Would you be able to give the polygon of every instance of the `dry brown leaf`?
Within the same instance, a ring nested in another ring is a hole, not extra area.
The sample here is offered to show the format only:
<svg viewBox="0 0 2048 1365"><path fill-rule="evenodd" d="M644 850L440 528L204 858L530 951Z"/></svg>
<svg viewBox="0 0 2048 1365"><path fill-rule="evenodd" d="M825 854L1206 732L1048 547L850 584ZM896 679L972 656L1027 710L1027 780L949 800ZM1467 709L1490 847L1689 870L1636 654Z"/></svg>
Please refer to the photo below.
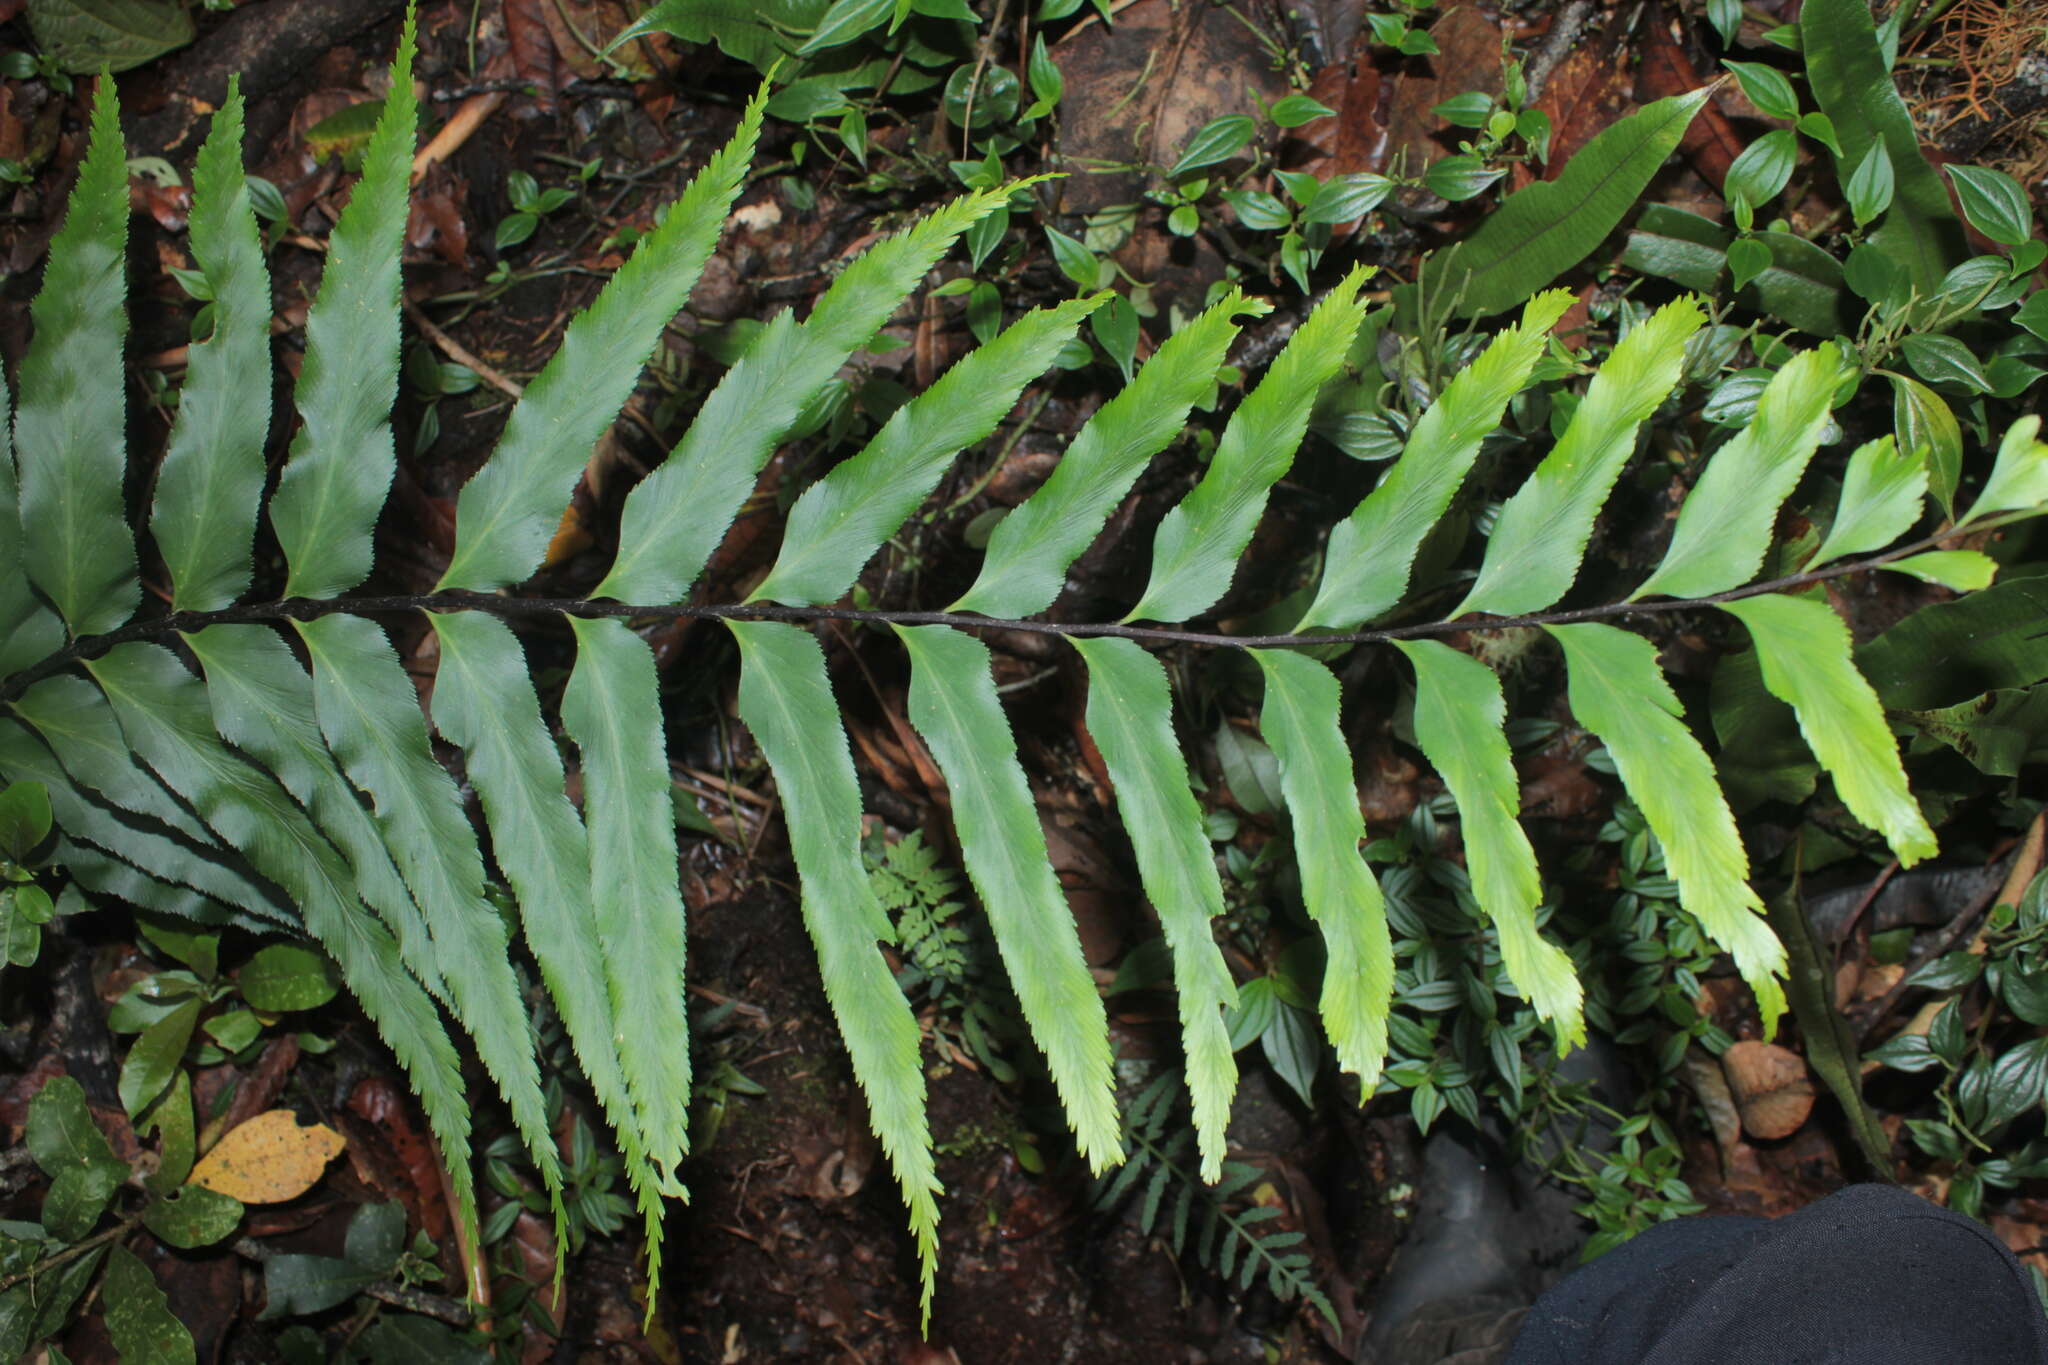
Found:
<svg viewBox="0 0 2048 1365"><path fill-rule="evenodd" d="M1767 1140L1787 1137L1803 1125L1813 1106L1816 1095L1802 1057L1780 1046L1746 1039L1732 1045L1722 1057L1722 1068L1740 1113L1744 1130L1753 1137Z"/></svg>
<svg viewBox="0 0 2048 1365"><path fill-rule="evenodd" d="M301 1125L291 1109L275 1109L259 1115L229 1131L196 1166L188 1182L229 1196L247 1204L281 1203L300 1196L318 1182L329 1162L344 1149L345 1141L340 1134L323 1124Z"/></svg>

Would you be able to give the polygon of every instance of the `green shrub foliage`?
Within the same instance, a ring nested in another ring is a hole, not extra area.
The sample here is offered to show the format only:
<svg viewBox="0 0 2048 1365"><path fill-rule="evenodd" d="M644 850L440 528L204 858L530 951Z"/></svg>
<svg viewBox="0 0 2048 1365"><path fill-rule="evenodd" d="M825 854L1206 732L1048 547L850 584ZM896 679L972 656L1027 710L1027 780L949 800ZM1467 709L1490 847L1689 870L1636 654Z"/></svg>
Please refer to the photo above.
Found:
<svg viewBox="0 0 2048 1365"><path fill-rule="evenodd" d="M683 915L655 661L631 619L691 614L721 619L739 643L741 713L776 774L826 992L908 1209L930 1294L938 1212L917 1022L880 949L893 933L862 866L859 789L813 622L970 446L986 437L1106 296L1030 311L911 402L795 503L779 561L748 603L691 605L688 593L765 463L808 405L971 226L1009 203L1015 185L965 196L873 247L841 273L804 319L778 314L718 384L677 449L626 498L617 560L590 600L545 605L504 594L538 569L582 468L710 254L751 163L762 100L566 334L458 500L456 550L438 588L416 599L349 598L372 569L373 529L390 489L401 326L399 269L415 123L409 31L309 317L290 451L266 501L269 285L240 162L241 96L218 113L195 173L191 244L214 303L142 525L126 518L122 377L126 171L111 82L102 84L86 157L37 300L0 492L0 776L45 783L60 827L60 858L86 888L203 922L299 932L324 947L406 1070L470 1204L470 1117L449 1022L466 1030L552 1191L561 1179L503 920L487 901L485 857L431 735L460 749L525 939L616 1136L650 1235L687 1151ZM1854 452L1825 544L1802 574L1758 585L1776 515L1827 434L1843 359L1826 343L1781 365L1748 424L1707 462L1678 517L1668 555L1631 602L1559 613L1598 514L1705 319L1693 300L1670 303L1628 334L1588 386L1558 444L1503 508L1470 592L1449 621L1369 629L1408 595L1417 552L1545 352L1567 295L1538 293L1424 411L1387 475L1332 532L1323 579L1292 636L1210 641L1251 648L1265 683L1261 728L1277 756L1304 898L1329 950L1319 1011L1339 1061L1372 1091L1384 1056L1394 963L1339 717L1330 643L1395 644L1414 670L1416 739L1458 802L1474 897L1498 928L1508 972L1567 1045L1584 1034L1571 961L1540 929L1538 864L1522 828L1495 673L1431 636L1503 620L1546 628L1566 657L1572 711L1604 744L1664 850L1683 904L1734 959L1774 1022L1785 954L1764 921L1730 809L1647 640L1612 622L1675 606L1732 613L1755 641L1765 686L1790 705L1848 809L1911 863L1935 851L1876 696L1851 662L1849 635L1812 582L1878 563L1967 588L1989 581L1992 564L1975 552L1929 549L1957 528L1887 551L1922 519L1929 480L1922 456L1881 439ZM1265 306L1234 291L1173 335L1080 432L1049 481L995 530L982 576L947 613L890 621L911 663L910 718L946 778L963 861L1084 1157L1099 1172L1124 1157L1104 1010L1047 851L976 624L1040 613L1142 471L1208 396L1242 319ZM1157 527L1149 578L1126 622L1051 626L1079 651L1092 684L1086 715L1173 955L1200 1172L1221 1177L1235 1064L1222 1019L1237 993L1208 925L1224 901L1173 727L1167 674L1149 650L1225 593L1273 486L1290 468L1319 389L1341 369L1365 316L1360 270L1323 298L1229 420L1200 481ZM508 615L566 617L577 655L555 719L581 763L580 809ZM1988 528L2048 501L2048 451L2031 419L2012 431L1962 528ZM424 610L440 652L429 716L373 614ZM249 599L256 522L265 514L286 562L283 597ZM169 577L172 611L141 611L138 536L146 532Z"/></svg>

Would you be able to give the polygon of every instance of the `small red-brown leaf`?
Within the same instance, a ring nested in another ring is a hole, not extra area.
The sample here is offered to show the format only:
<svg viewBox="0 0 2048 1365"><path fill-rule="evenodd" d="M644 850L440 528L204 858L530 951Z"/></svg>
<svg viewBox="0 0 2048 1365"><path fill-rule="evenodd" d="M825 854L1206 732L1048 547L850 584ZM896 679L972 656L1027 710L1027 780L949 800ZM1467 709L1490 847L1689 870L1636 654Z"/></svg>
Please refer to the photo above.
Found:
<svg viewBox="0 0 2048 1365"><path fill-rule="evenodd" d="M1722 1066L1742 1119L1743 1129L1754 1138L1769 1140L1788 1137L1805 1123L1815 1101L1815 1093L1803 1059L1786 1048L1754 1040L1744 1040L1731 1045L1723 1055Z"/></svg>

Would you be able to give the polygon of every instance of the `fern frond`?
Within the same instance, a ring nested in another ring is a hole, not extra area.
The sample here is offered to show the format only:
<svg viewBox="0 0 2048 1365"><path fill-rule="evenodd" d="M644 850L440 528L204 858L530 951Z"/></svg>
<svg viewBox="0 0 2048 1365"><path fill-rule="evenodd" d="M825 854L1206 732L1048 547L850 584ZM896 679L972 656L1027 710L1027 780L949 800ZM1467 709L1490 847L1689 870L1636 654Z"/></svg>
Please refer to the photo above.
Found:
<svg viewBox="0 0 2048 1365"><path fill-rule="evenodd" d="M2030 414L2017 420L2002 439L1990 479L1961 523L1969 524L1995 514L2037 509L2048 502L2048 444L2040 440L2042 417Z"/></svg>
<svg viewBox="0 0 2048 1365"><path fill-rule="evenodd" d="M1260 716L1261 729L1277 756L1307 912L1322 931L1328 954L1319 1006L1340 1066L1360 1076L1362 1100L1373 1094L1387 1050L1386 1022L1391 1006L1394 970L1392 947L1381 891L1359 851L1365 823L1338 719L1339 685L1326 666L1302 654L1264 649L1251 651L1263 671L1266 693Z"/></svg>
<svg viewBox="0 0 2048 1365"><path fill-rule="evenodd" d="M1590 623L1545 627L1566 652L1568 700L1575 717L1606 744L1618 773L1664 849L1667 867L1678 885L1680 905L1696 917L1713 941L1730 954L1758 1000L1767 1035L1773 1034L1786 1002L1779 979L1785 969L1784 949L1762 916L1762 902L1748 883L1748 859L1707 755L1682 721L1683 709L1659 668L1651 642L1608 625Z"/></svg>
<svg viewBox="0 0 2048 1365"><path fill-rule="evenodd" d="M285 597L330 598L362 582L371 568L374 526L390 488L397 461L390 419L399 374L401 269L417 118L412 69L415 52L415 22L409 11L391 72L389 94L364 154L363 172L332 232L320 287L305 320L306 349L295 396L303 426L293 441L269 508L272 525L289 565Z"/></svg>
<svg viewBox="0 0 2048 1365"><path fill-rule="evenodd" d="M1562 1049L1584 1042L1583 994L1569 955L1542 937L1535 922L1543 891L1534 852L1519 822L1519 784L1503 728L1506 710L1499 678L1483 663L1436 641L1399 641L1398 646L1409 659L1418 677L1413 726L1419 748L1443 777L1457 803L1473 895L1496 928L1507 976L1553 1028Z"/></svg>
<svg viewBox="0 0 2048 1365"><path fill-rule="evenodd" d="M1315 598L1295 630L1348 629L1393 607L1405 594L1416 552L1463 482L1485 437L1497 428L1508 403L1527 382L1548 343L1548 335L1574 299L1568 290L1549 290L1527 301L1519 324L1500 333L1471 365L1459 373L1415 424L1392 471L1330 535L1322 580Z"/></svg>
<svg viewBox="0 0 2048 1365"><path fill-rule="evenodd" d="M1593 378L1558 444L1501 510L1472 590L1449 617L1481 612L1507 616L1538 611L1555 603L1567 593L1582 561L1595 519L1635 447L1640 427L1663 403L1681 378L1687 342L1706 321L1697 300L1688 298L1665 305L1621 340Z"/></svg>
<svg viewBox="0 0 2048 1365"><path fill-rule="evenodd" d="M1810 569L1849 556L1880 549L1904 534L1921 516L1930 481L1923 452L1902 452L1891 435L1860 445L1849 458L1836 513L1825 539L1805 566Z"/></svg>
<svg viewBox="0 0 2048 1365"><path fill-rule="evenodd" d="M1067 569L1092 542L1146 465L1182 431L1189 411L1215 388L1217 374L1238 331L1237 318L1264 314L1270 307L1235 290L1165 340L1127 386L1098 410L1072 441L1045 483L994 527L977 580L950 610L1018 618L1049 607L1063 585Z"/></svg>
<svg viewBox="0 0 2048 1365"><path fill-rule="evenodd" d="M205 611L227 607L250 586L252 545L265 475L264 449L270 421L270 280L242 165L244 105L237 77L231 77L227 101L214 117L193 174L190 240L192 255L207 284L213 311L212 335L191 346L175 421L157 479L150 528L173 583L173 609Z"/></svg>
<svg viewBox="0 0 2048 1365"><path fill-rule="evenodd" d="M1012 184L957 199L900 234L880 242L846 268L800 325L788 311L771 321L713 391L671 456L632 491L623 507L617 560L591 595L631 602L680 601L711 555L769 457L822 387L911 294L924 274L968 227L1002 207L1019 186Z"/></svg>
<svg viewBox="0 0 2048 1365"><path fill-rule="evenodd" d="M614 1041L651 1163L671 1175L688 1149L688 1106L691 1078L684 991L685 913L680 887L669 771L654 660L646 644L616 619L569 619L577 642L577 661L560 703L564 727L581 752L590 864L590 919L602 954L615 1027Z"/></svg>
<svg viewBox="0 0 2048 1365"><path fill-rule="evenodd" d="M739 711L774 770L802 886L802 913L818 959L825 990L868 1105L872 1126L897 1178L917 1246L922 1282L921 1311L927 1324L936 1281L939 1184L935 1173L916 1018L876 945L892 937L888 919L870 891L860 855L861 803L854 769L817 639L798 627L776 622L729 622L742 653Z"/></svg>
<svg viewBox="0 0 2048 1365"><path fill-rule="evenodd" d="M1631 596L1631 601L1655 594L1682 597L1708 596L1743 584L1756 574L1768 549L1778 509L1793 490L1825 433L1843 361L1832 342L1787 360L1766 386L1750 424L1711 458L1681 507L1670 545L1658 569Z"/></svg>
<svg viewBox="0 0 2048 1365"><path fill-rule="evenodd" d="M130 619L140 602L136 548L124 515L122 496L126 448L123 346L127 332L125 257L129 204L126 158L113 82L103 78L94 99L88 147L62 226L51 242L43 283L30 308L34 332L18 376L22 395L15 417L14 441L18 458L22 567L47 597L75 636L110 631Z"/></svg>
<svg viewBox="0 0 2048 1365"><path fill-rule="evenodd" d="M1227 1144L1225 1134L1238 1073L1222 1013L1238 1001L1233 978L1211 931L1211 921L1224 912L1222 887L1191 790L1190 776L1171 726L1171 701L1165 669L1138 645L1126 639L1074 639L1090 673L1085 727L1099 748L1113 783L1119 812L1133 844L1146 894L1157 911L1172 958L1181 1021L1186 1075L1205 1180L1219 1179Z"/></svg>
<svg viewBox="0 0 2048 1365"><path fill-rule="evenodd" d="M1050 865L1042 827L993 683L988 646L948 627L895 627L913 663L907 713L946 780L964 864L987 913L1027 1023L1044 1054L1081 1152L1097 1173L1121 1159L1106 1014L1085 961L1071 909Z"/></svg>
<svg viewBox="0 0 2048 1365"><path fill-rule="evenodd" d="M1366 312L1359 295L1371 269L1358 266L1318 305L1288 342L1259 385L1230 418L1201 482L1163 518L1156 532L1149 583L1126 619L1182 620L1213 605L1230 586L1238 560L1263 511L1269 490L1290 467L1307 428L1317 391L1341 368Z"/></svg>
<svg viewBox="0 0 2048 1365"><path fill-rule="evenodd" d="M1028 313L954 366L929 389L898 409L862 451L838 466L802 494L790 511L780 554L768 577L748 599L799 605L829 603L845 593L874 551L910 517L961 451L987 437L1017 401L1025 385L1051 365L1056 354L1107 296L1094 295Z"/></svg>
<svg viewBox="0 0 2048 1365"><path fill-rule="evenodd" d="M64 627L35 595L23 563L24 548L13 446L13 418L11 400L4 374L0 372L0 677L24 669L63 645Z"/></svg>
<svg viewBox="0 0 2048 1365"><path fill-rule="evenodd" d="M1824 768L1833 776L1837 793L1854 817L1884 835L1904 867L1937 853L1936 840L1908 789L1898 749L1875 691L1856 669L1851 658L1853 643L1848 628L1823 596L1765 594L1722 604L1722 609L1743 622L1752 637L1766 690L1794 708L1801 731Z"/></svg>
<svg viewBox="0 0 2048 1365"><path fill-rule="evenodd" d="M103 849L59 835L54 846L53 861L64 868L84 890L98 896L121 899L151 912L214 927L231 926L255 933L274 932L276 926L244 915L188 887L161 880Z"/></svg>
<svg viewBox="0 0 2048 1365"><path fill-rule="evenodd" d="M616 418L670 320L685 306L751 166L769 90L765 81L747 106L734 137L710 159L600 292L596 300L565 329L560 346L514 407L493 456L462 489L457 504L457 545L439 587L487 591L521 581L537 570L595 443Z"/></svg>

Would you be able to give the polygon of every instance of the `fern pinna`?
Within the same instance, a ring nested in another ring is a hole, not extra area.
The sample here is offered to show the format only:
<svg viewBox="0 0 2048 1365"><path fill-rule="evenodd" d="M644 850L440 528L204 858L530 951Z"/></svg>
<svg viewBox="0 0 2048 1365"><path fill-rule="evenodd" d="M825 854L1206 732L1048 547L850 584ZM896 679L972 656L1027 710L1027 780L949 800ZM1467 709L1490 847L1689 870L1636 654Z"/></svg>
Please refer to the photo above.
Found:
<svg viewBox="0 0 2048 1365"><path fill-rule="evenodd" d="M240 163L241 97L221 108L196 166L190 243L214 305L142 520L127 516L121 392L127 183L113 89L102 81L83 167L37 298L0 500L0 774L45 784L62 829L59 858L84 887L168 914L305 934L324 946L412 1079L470 1214L469 1104L448 1022L466 1030L551 1190L561 1182L503 923L486 899L486 861L431 734L460 750L523 934L619 1143L651 1237L686 1153L685 933L655 661L632 621L687 616L720 619L739 643L740 710L776 777L824 985L907 1206L930 1300L939 1209L915 1017L883 954L893 929L862 868L860 792L813 621L850 616L890 625L911 660L910 718L947 782L962 859L1083 1154L1098 1172L1124 1156L1104 1010L1047 851L977 627L1060 634L1079 652L1091 683L1086 715L1174 961L1199 1171L1220 1179L1236 1065L1223 1018L1237 992L1209 926L1224 904L1154 645L1249 649L1265 682L1261 727L1277 756L1304 898L1329 950L1319 1010L1338 1058L1372 1093L1385 1051L1394 961L1326 656L1333 646L1393 644L1413 668L1415 737L1458 803L1474 898L1495 924L1511 977L1567 1045L1583 1036L1580 988L1566 954L1539 931L1540 870L1521 826L1497 676L1436 637L1473 625L1541 626L1563 650L1576 719L1603 742L1662 844L1685 905L1735 961L1774 1021L1784 954L1763 920L1730 810L1648 642L1611 621L1675 609L1726 611L1749 629L1768 689L1789 703L1845 805L1910 863L1934 852L1881 709L1817 583L1878 566L1968 589L1989 581L1991 560L1935 545L2036 512L2048 497L2048 452L2032 419L2015 426L1968 515L1902 547L1926 508L1923 456L1880 439L1853 451L1826 540L1791 576L1758 584L1777 513L1824 439L1848 370L1831 343L1783 364L1745 427L1704 465L1661 564L1629 601L1557 611L1641 427L1675 390L1702 307L1675 301L1629 332L1586 387L1555 447L1502 509L1469 592L1449 620L1374 629L1408 595L1414 563L1513 397L1531 382L1568 296L1537 294L1423 412L1387 475L1334 530L1313 602L1288 634L1253 638L1185 627L1225 593L1268 498L1303 440L1319 390L1343 371L1367 311L1357 270L1321 300L1229 420L1202 477L1156 529L1150 575L1123 622L1035 621L1145 468L1210 396L1241 323L1267 306L1234 290L1180 330L1082 427L1047 483L995 528L980 578L944 612L855 612L833 605L962 453L991 433L1106 296L1029 311L918 396L794 503L776 565L746 603L692 604L689 591L765 464L811 402L973 224L1009 205L1018 185L967 195L868 250L841 273L805 317L775 316L712 392L679 447L627 496L616 561L591 598L557 602L512 594L540 565L580 473L716 244L761 130L762 99L565 336L458 501L455 551L434 593L405 598L348 597L371 571L374 527L393 479L402 246L415 119L410 28L309 317L294 434L267 500L269 281ZM569 800L558 743L508 619L565 621L577 654L555 717L580 764L581 806ZM425 611L439 652L428 715L375 616ZM256 520L266 512L286 570L281 597L251 600ZM170 610L141 609L144 563L167 589Z"/></svg>

